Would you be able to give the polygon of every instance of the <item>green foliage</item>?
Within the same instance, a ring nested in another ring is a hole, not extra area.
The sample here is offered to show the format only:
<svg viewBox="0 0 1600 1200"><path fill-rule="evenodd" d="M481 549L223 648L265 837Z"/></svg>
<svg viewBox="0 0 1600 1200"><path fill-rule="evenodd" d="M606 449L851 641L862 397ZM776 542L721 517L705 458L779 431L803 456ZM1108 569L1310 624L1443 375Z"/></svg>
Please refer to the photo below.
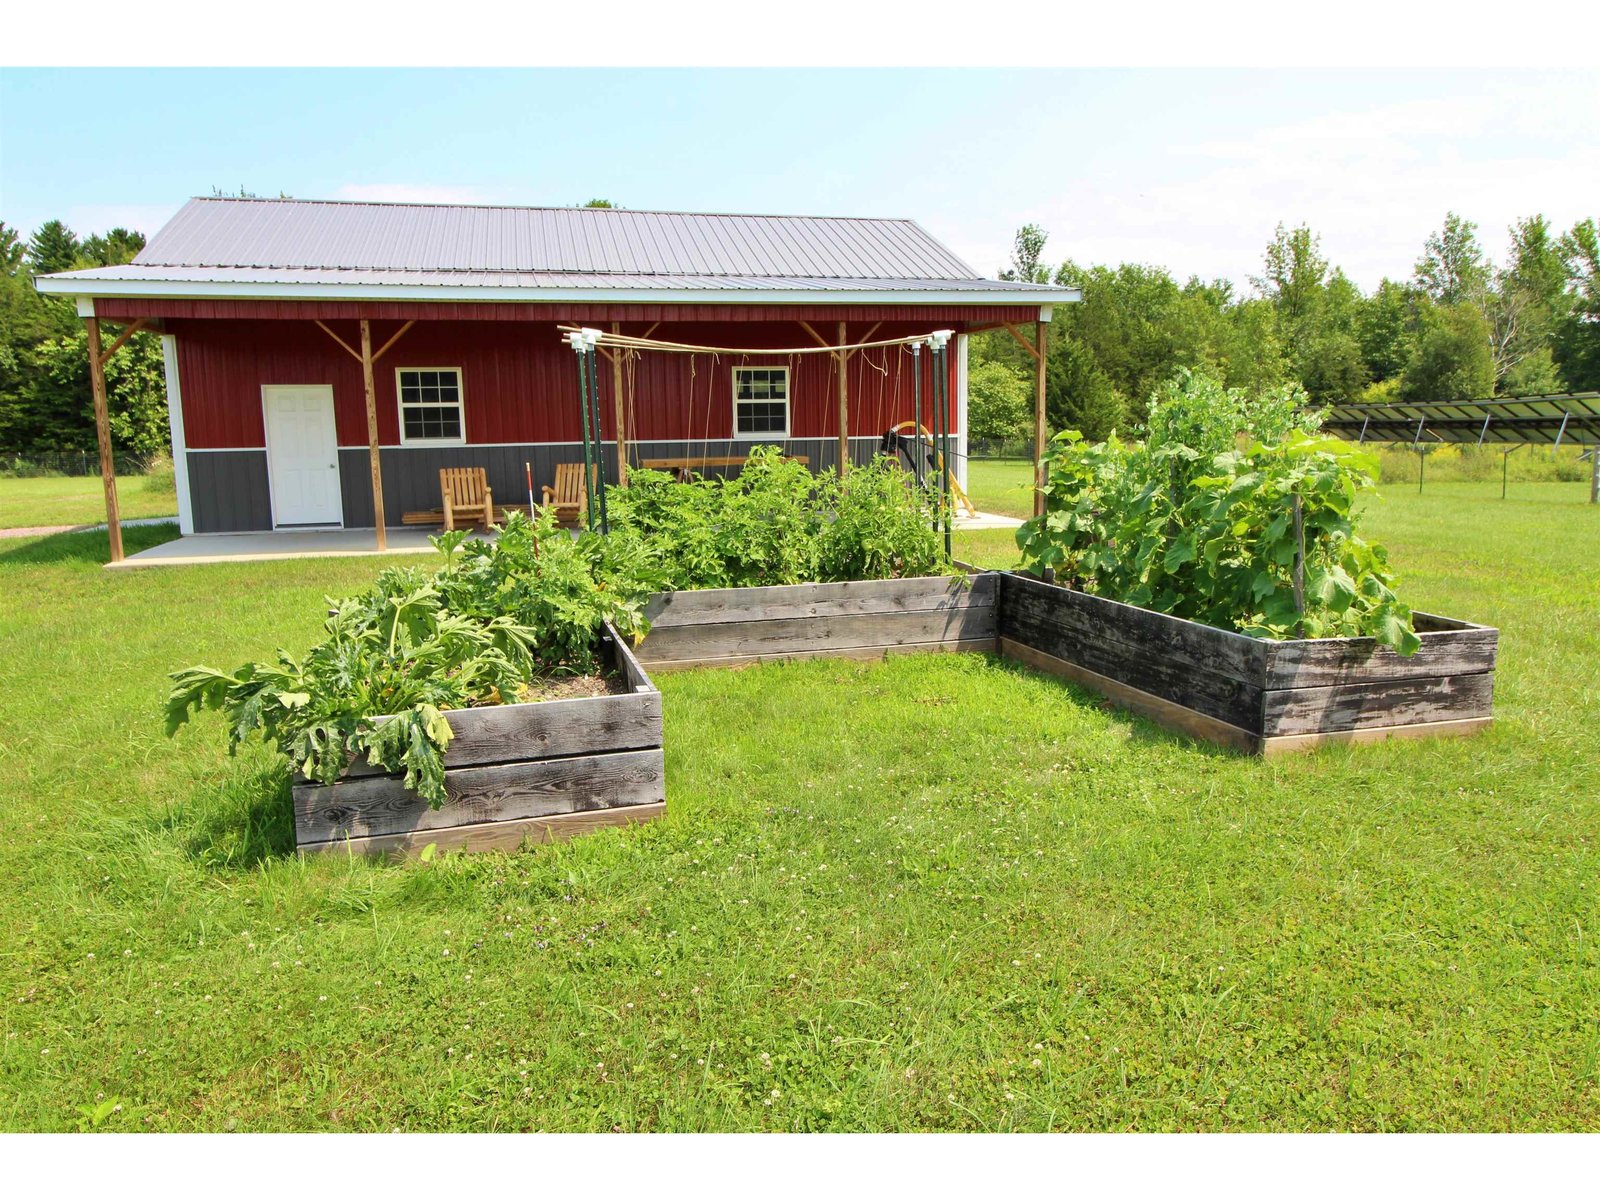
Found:
<svg viewBox="0 0 1600 1200"><path fill-rule="evenodd" d="M391 567L366 591L336 603L324 626L325 638L300 657L281 650L271 663L247 663L230 674L199 666L173 673L166 714L169 737L204 707L226 713L230 753L256 731L308 778L330 784L362 755L373 767L404 774L404 783L437 807L445 801L443 754L452 735L444 710L516 701L530 680L561 672L589 673L597 669L596 644L603 622L611 621L623 637L643 636L643 600L651 589L625 551L616 551L597 535L568 536L547 508L535 522L513 512L496 542L466 541L462 530L433 539L447 561L437 573Z"/></svg>
<svg viewBox="0 0 1600 1200"><path fill-rule="evenodd" d="M84 326L69 302L37 293L34 275L127 262L144 246L144 235L121 227L81 240L61 222L52 220L42 225L25 247L15 231L0 223L0 447L17 452L91 449L95 444ZM116 450L150 454L169 445L164 372L158 338L145 332L131 339L109 360L106 369L113 445Z"/></svg>
<svg viewBox="0 0 1600 1200"><path fill-rule="evenodd" d="M940 534L934 531L927 494L919 494L911 476L889 460L880 457L867 466L850 469L842 480L830 479L824 493L833 510L833 519L823 526L818 542L818 577L821 581L918 577L940 573L948 569Z"/></svg>
<svg viewBox="0 0 1600 1200"><path fill-rule="evenodd" d="M607 622L624 638L638 641L648 632L644 601L661 590L925 575L945 568L942 540L933 530L927 499L889 459L820 480L774 447L756 447L737 480L679 483L661 472L637 471L630 487L608 492L613 532L567 534L548 505L533 520L513 511L492 543L455 530L431 539L445 561L436 572L391 567L367 590L336 604L324 627L325 637L302 656L280 650L275 661L248 663L229 674L202 665L174 672L166 711L169 737L203 708L226 714L230 753L257 732L309 779L333 783L356 758L395 774L437 808L445 801L443 756L452 734L443 711L517 701L532 680L564 673L599 672L599 639Z"/></svg>
<svg viewBox="0 0 1600 1200"><path fill-rule="evenodd" d="M1050 276L1049 269L1041 263L1043 247L1048 239L1048 233L1036 224L1026 224L1020 228L1015 236L1010 265L999 272L999 279L1032 283L1048 283Z"/></svg>
<svg viewBox="0 0 1600 1200"><path fill-rule="evenodd" d="M1413 353L1401 377L1399 395L1402 400L1414 402L1441 402L1484 398L1494 394L1495 372L1489 337L1489 324L1482 311L1474 305L1464 303L1445 306L1425 305L1422 312L1422 326Z"/></svg>
<svg viewBox="0 0 1600 1200"><path fill-rule="evenodd" d="M1305 409L1298 389L1288 388L1253 399L1210 378L1186 372L1152 398L1144 444L1128 446L1115 438L1091 444L1070 431L1056 438L1050 451L1045 514L1027 522L1016 534L1026 568L1039 573L1048 567L1073 586L1121 601L1263 638L1370 636L1406 655L1418 648L1409 610L1396 599L1383 550L1357 536L1354 526L1356 499L1374 488L1375 461L1342 441L1316 434L1319 418ZM1302 574L1304 603L1296 596L1296 571Z"/></svg>
<svg viewBox="0 0 1600 1200"><path fill-rule="evenodd" d="M87 335L81 326L67 335L43 340L34 349L34 374L15 416L37 430L28 448L38 450L92 449L96 444L88 366ZM109 420L114 448L144 454L165 451L171 444L165 389L165 368L159 339L154 333L135 333L105 365Z"/></svg>
<svg viewBox="0 0 1600 1200"><path fill-rule="evenodd" d="M1415 278L1418 286L1438 303L1447 306L1480 301L1488 285L1490 270L1476 236L1476 224L1448 211L1442 229L1428 236L1423 253L1415 265Z"/></svg>
<svg viewBox="0 0 1600 1200"><path fill-rule="evenodd" d="M1071 337L1063 337L1051 344L1046 373L1046 400L1048 425L1055 430L1075 429L1090 441L1104 439L1120 427L1125 427L1128 417L1127 405L1108 377L1096 364L1093 354L1085 345Z"/></svg>
<svg viewBox="0 0 1600 1200"><path fill-rule="evenodd" d="M30 239L27 257L33 275L42 275L68 271L79 265L81 247L77 235L60 220L50 220L39 227Z"/></svg>
<svg viewBox="0 0 1600 1200"><path fill-rule="evenodd" d="M247 663L230 674L199 665L174 672L165 716L169 737L203 708L225 713L230 754L252 733L259 733L308 778L330 784L358 757L385 771L404 772L404 783L437 807L445 803L443 753L453 735L441 711L495 702L516 694L529 677L534 631L503 615L480 621L447 610L442 596L421 571L391 567L370 590L335 604L323 628L327 636L301 657L280 650L275 661Z"/></svg>
<svg viewBox="0 0 1600 1200"><path fill-rule="evenodd" d="M631 471L629 488L608 491L612 538L637 539L655 556L664 587L678 589L786 585L800 582L893 577L933 573L943 569L942 553L927 551L935 543L929 494L919 492L893 460L881 457L847 472L845 479L813 475L803 464L786 460L777 447L757 446L736 478L676 482L662 471Z"/></svg>
<svg viewBox="0 0 1600 1200"><path fill-rule="evenodd" d="M971 363L968 379L968 431L971 438L1004 441L1029 438L1032 431L1031 404L1031 387L1027 376L1015 367L1001 361L981 359Z"/></svg>

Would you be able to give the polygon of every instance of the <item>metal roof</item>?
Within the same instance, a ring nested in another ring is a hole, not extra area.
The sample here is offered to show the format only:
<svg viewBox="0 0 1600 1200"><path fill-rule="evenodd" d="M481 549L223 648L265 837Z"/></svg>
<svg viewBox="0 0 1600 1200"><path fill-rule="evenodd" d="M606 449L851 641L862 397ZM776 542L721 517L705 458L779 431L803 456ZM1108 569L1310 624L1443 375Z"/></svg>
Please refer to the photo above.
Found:
<svg viewBox="0 0 1600 1200"><path fill-rule="evenodd" d="M870 279L978 279L978 274L910 220L896 220L647 212L619 209L510 207L318 201L195 198L164 226L135 260L136 265L319 268L365 270L588 272L600 274L759 275Z"/></svg>
<svg viewBox="0 0 1600 1200"><path fill-rule="evenodd" d="M879 292L901 302L937 303L999 297L1022 304L1068 302L1080 298L1074 289L984 279L912 220L657 212L629 210L211 198L195 198L161 229L131 264L44 276L37 281L41 291L80 296L285 296L615 300L640 297L686 301L718 297L825 301L831 293L856 301Z"/></svg>
<svg viewBox="0 0 1600 1200"><path fill-rule="evenodd" d="M1564 442L1600 443L1600 392L1501 398L1443 403L1344 404L1331 407L1322 427L1328 433L1358 441L1373 441L1493 444L1559 444Z"/></svg>
<svg viewBox="0 0 1600 1200"><path fill-rule="evenodd" d="M645 289L668 291L715 288L739 291L827 291L922 292L930 289L987 296L1003 293L1015 294L1019 304L1037 300L1037 292L1057 290L1031 285L979 279L939 280L900 278L855 278L757 275L717 276L531 271L478 272L385 269L349 270L290 268L142 266L133 264L71 272L45 278L96 283L153 281L178 283L359 284L446 288Z"/></svg>

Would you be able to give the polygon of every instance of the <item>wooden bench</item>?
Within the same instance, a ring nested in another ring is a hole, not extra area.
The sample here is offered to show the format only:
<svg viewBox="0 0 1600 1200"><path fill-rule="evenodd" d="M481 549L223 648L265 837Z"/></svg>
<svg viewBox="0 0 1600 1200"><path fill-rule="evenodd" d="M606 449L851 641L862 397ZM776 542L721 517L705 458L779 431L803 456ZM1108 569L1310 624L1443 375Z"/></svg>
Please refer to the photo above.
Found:
<svg viewBox="0 0 1600 1200"><path fill-rule="evenodd" d="M641 460L641 466L648 469L694 469L715 466L725 467L743 465L747 460L747 456L690 456L682 457L649 458ZM795 461L809 466L809 455L791 455L785 457L786 461Z"/></svg>
<svg viewBox="0 0 1600 1200"><path fill-rule="evenodd" d="M493 524L495 511L484 468L444 468L439 471L443 505L444 529L455 530L457 518L475 518L487 526Z"/></svg>
<svg viewBox="0 0 1600 1200"><path fill-rule="evenodd" d="M554 505L558 521L565 523L574 523L582 520L587 511L587 497L583 463L561 463L556 466L554 486L542 486L545 505Z"/></svg>
<svg viewBox="0 0 1600 1200"><path fill-rule="evenodd" d="M646 469L669 470L682 482L688 482L693 471L711 467L722 467L743 466L747 461L747 456L683 456L675 457L648 458L641 460L641 466ZM809 458L806 454L785 456L786 461L797 462L809 467Z"/></svg>

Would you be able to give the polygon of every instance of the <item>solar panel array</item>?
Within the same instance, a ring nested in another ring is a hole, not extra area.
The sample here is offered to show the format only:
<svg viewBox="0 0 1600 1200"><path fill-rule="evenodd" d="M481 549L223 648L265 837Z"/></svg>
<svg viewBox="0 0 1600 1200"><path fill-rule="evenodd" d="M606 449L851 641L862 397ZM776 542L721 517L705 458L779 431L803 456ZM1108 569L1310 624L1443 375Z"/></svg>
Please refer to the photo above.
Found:
<svg viewBox="0 0 1600 1200"><path fill-rule="evenodd" d="M1600 444L1600 392L1441 403L1342 404L1331 408L1322 430L1354 442L1373 442L1503 444Z"/></svg>

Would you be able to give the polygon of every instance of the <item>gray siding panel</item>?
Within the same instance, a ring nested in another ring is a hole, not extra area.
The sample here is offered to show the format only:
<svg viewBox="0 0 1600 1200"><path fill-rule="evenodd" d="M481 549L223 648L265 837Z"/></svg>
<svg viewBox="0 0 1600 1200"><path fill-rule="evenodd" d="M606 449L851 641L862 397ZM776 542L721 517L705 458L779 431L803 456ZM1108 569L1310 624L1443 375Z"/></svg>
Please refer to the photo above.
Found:
<svg viewBox="0 0 1600 1200"><path fill-rule="evenodd" d="M265 449L252 450L189 452L185 455L188 470L195 533L222 533L272 529L272 517Z"/></svg>
<svg viewBox="0 0 1600 1200"><path fill-rule="evenodd" d="M484 467L497 504L526 504L527 492L523 463L531 463L536 501L542 497L541 487L553 482L557 463L582 462L582 443L547 445L426 447L385 447L380 450L386 520L396 526L405 512L431 510L441 506L438 472L447 467ZM340 448L339 457L344 525L353 529L374 525L367 449ZM748 454L753 442L725 440L657 441L631 444L630 457L635 466L645 458L695 456L719 457ZM837 442L832 437L782 441L785 453L807 456L812 471L833 470L837 460ZM851 439L852 460L858 463L868 462L877 448L875 438ZM608 479L616 481L615 444L606 445ZM706 475L728 473L736 469L709 468Z"/></svg>

